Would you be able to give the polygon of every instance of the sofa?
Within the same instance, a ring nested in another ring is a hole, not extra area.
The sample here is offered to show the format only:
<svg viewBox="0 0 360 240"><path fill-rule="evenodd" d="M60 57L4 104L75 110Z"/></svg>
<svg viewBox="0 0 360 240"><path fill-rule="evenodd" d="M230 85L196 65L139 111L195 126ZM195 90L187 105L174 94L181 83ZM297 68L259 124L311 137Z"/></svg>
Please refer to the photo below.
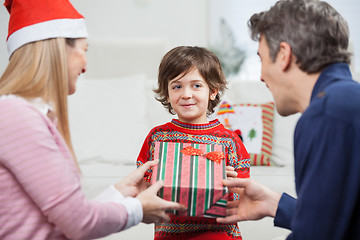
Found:
<svg viewBox="0 0 360 240"><path fill-rule="evenodd" d="M75 152L81 169L83 188L88 197L92 198L107 186L117 182L136 168L135 162L145 137L152 127L169 121L176 116L170 115L154 97L152 90L156 85L156 71L161 58L168 48L164 40L125 40L94 40L89 43L90 48L88 59L88 72L78 80L76 93L69 97L69 111L70 125ZM299 114L283 118L274 111L272 126L272 149L269 163L265 166L251 166L251 178L270 187L279 193L286 192L296 197L294 184L293 163L293 133ZM273 102L272 96L264 84L257 80L243 80L231 79L222 100L230 104L260 104ZM239 225L243 235L243 239L251 240L266 239L285 239L290 231L273 226L273 220L268 218L257 221L240 222ZM153 239L153 224L145 224L142 223L125 231L111 235L102 239ZM216 113L210 118L217 118Z"/></svg>

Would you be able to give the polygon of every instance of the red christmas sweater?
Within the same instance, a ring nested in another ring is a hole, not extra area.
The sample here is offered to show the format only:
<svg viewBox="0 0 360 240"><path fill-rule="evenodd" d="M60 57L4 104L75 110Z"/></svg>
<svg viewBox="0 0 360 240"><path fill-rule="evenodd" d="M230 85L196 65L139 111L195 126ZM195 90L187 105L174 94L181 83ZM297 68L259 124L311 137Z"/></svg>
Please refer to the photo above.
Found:
<svg viewBox="0 0 360 240"><path fill-rule="evenodd" d="M239 178L250 178L250 157L238 135L234 132L225 128L217 119L205 124L190 124L181 122L175 119L170 122L156 127L152 129L146 138L143 145L137 160L137 166L140 166L146 162L153 159L153 154L156 141L171 142L180 142L206 144L219 144L226 147L227 157L227 164L235 168ZM171 215L171 221L168 223L162 223L155 226L155 239L163 240L164 239L204 239L208 240L217 239L242 239L240 231L237 224L223 224L217 223L215 218L193 217L182 217ZM150 172L145 179L150 180ZM236 198L235 194L231 197Z"/></svg>

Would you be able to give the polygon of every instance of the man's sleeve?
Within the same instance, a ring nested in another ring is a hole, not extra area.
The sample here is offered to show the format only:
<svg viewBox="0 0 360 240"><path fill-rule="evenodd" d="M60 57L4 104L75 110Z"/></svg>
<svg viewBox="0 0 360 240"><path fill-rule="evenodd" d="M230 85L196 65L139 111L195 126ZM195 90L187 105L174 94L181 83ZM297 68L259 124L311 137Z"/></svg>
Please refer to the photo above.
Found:
<svg viewBox="0 0 360 240"><path fill-rule="evenodd" d="M285 193L283 193L280 200L274 221L274 225L278 227L285 228L291 230L291 223L293 215L295 209L296 199L292 197Z"/></svg>

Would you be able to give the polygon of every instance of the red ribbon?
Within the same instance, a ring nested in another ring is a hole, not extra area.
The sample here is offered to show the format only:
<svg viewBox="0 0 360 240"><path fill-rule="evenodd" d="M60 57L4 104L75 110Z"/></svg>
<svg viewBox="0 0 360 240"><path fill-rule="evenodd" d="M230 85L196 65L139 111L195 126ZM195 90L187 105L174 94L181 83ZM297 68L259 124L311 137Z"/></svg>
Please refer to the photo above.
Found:
<svg viewBox="0 0 360 240"><path fill-rule="evenodd" d="M220 164L222 159L225 159L225 157L224 153L220 151L216 151L205 153L202 150L194 148L195 147L189 146L181 150L181 153L192 156L204 156L208 159L215 162Z"/></svg>

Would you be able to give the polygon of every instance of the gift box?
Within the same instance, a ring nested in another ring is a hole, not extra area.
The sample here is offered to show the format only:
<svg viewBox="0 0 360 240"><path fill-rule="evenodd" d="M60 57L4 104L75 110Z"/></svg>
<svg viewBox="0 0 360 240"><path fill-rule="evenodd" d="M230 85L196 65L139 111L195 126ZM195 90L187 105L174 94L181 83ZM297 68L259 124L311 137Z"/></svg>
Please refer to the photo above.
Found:
<svg viewBox="0 0 360 240"><path fill-rule="evenodd" d="M225 216L227 202L229 197L228 189L222 185L222 180L226 178L226 156L225 152L226 148L220 145L166 142L155 142L154 155L154 159L159 159L159 164L153 168L150 184L160 180L164 180L164 186L159 192L159 196L166 200L177 202L187 206L187 212L180 212L174 211L173 214L181 216L214 217L221 217Z"/></svg>

